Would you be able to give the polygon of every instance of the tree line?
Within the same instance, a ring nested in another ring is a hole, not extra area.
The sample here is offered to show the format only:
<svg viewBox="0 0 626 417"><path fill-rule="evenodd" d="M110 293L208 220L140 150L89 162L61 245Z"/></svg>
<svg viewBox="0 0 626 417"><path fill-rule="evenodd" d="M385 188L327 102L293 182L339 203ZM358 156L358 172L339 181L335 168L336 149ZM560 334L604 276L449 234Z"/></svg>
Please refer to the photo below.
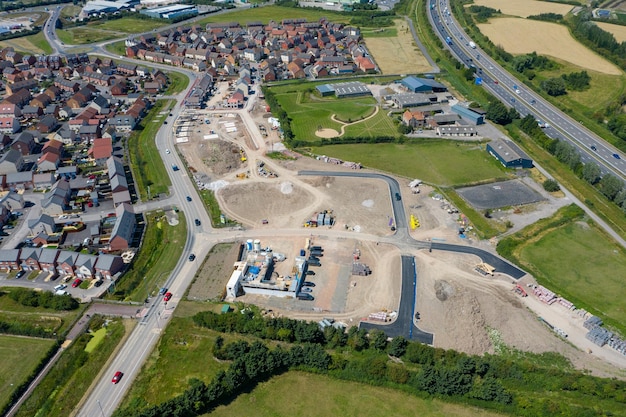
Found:
<svg viewBox="0 0 626 417"><path fill-rule="evenodd" d="M24 306L33 307L40 307L60 311L68 311L77 309L79 305L78 301L68 294L62 295L57 295L49 291L36 291L25 288L14 288L9 291L0 292L0 296L7 296L11 299Z"/></svg>

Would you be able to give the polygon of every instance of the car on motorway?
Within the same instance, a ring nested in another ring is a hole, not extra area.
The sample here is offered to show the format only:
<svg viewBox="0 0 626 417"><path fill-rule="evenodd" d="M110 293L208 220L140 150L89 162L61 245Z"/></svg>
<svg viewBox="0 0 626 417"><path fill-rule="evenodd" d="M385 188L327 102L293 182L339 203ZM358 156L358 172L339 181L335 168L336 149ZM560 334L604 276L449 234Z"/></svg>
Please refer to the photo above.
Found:
<svg viewBox="0 0 626 417"><path fill-rule="evenodd" d="M622 158L616 153L615 152L612 156L616 159L618 159L618 160Z"/></svg>
<svg viewBox="0 0 626 417"><path fill-rule="evenodd" d="M201 221L199 219L195 219L195 224L196 226L200 226L201 225Z"/></svg>
<svg viewBox="0 0 626 417"><path fill-rule="evenodd" d="M168 301L172 298L172 294L171 292L167 292L164 296L163 300L166 302Z"/></svg>
<svg viewBox="0 0 626 417"><path fill-rule="evenodd" d="M22 270L21 270L16 274L15 278L18 279L22 277L26 274L26 271Z"/></svg>
<svg viewBox="0 0 626 417"><path fill-rule="evenodd" d="M188 257L189 261L194 261L196 257L195 254L191 253L193 254L190 254L189 259Z"/></svg>
<svg viewBox="0 0 626 417"><path fill-rule="evenodd" d="M161 289L160 287L159 294L160 295L165 295L163 294L167 293L168 288L164 287L162 287Z"/></svg>
<svg viewBox="0 0 626 417"><path fill-rule="evenodd" d="M74 280L72 284L72 288L75 288L82 284L83 280L78 278Z"/></svg>
<svg viewBox="0 0 626 417"><path fill-rule="evenodd" d="M193 201L191 200L193 199L189 196L186 196L186 200L189 202Z"/></svg>
<svg viewBox="0 0 626 417"><path fill-rule="evenodd" d="M173 164L172 166L172 170L175 171L179 171L179 167L177 165Z"/></svg>
<svg viewBox="0 0 626 417"><path fill-rule="evenodd" d="M596 151L597 151L597 147L593 145L591 145L590 148L591 150Z"/></svg>
<svg viewBox="0 0 626 417"><path fill-rule="evenodd" d="M112 379L112 383L115 384L119 383L123 375L124 374L120 371L117 371Z"/></svg>
<svg viewBox="0 0 626 417"><path fill-rule="evenodd" d="M498 80L494 80L494 84L499 84L499 81Z"/></svg>
<svg viewBox="0 0 626 417"><path fill-rule="evenodd" d="M170 154L170 150L168 149L166 149L166 154Z"/></svg>

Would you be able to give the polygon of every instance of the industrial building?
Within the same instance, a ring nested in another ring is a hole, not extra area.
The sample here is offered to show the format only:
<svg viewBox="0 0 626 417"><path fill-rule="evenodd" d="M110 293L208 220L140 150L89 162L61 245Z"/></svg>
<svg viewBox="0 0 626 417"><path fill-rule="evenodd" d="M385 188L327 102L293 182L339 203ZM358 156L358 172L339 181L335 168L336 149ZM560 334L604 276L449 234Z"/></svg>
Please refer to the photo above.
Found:
<svg viewBox="0 0 626 417"><path fill-rule="evenodd" d="M234 300L238 295L247 294L268 295L282 297L295 297L305 278L305 273L307 264L305 256L295 256L291 275L281 277L274 273L274 263L284 261L285 255L273 252L270 247L262 248L260 240L253 240L249 239L242 247L240 259L234 265L234 269L226 286L226 297Z"/></svg>
<svg viewBox="0 0 626 417"><path fill-rule="evenodd" d="M316 87L317 91L323 96L328 96L334 94L337 98L354 97L363 96L372 94L368 87L364 83L360 82L344 82L346 83L328 84L320 85Z"/></svg>
<svg viewBox="0 0 626 417"><path fill-rule="evenodd" d="M411 92L415 93L422 92L420 93L433 92L446 92L447 88L442 84L432 79L423 78L419 78L414 76L408 76L400 81L401 85Z"/></svg>
<svg viewBox="0 0 626 417"><path fill-rule="evenodd" d="M124 10L129 10L135 6L139 4L139 0L118 0L114 1L106 0L93 0L87 2L83 8L81 12L81 17L88 17L88 16L118 12Z"/></svg>
<svg viewBox="0 0 626 417"><path fill-rule="evenodd" d="M516 168L533 168L533 162L519 147L509 140L502 139L498 139L487 144L487 150L490 154L501 162L505 167Z"/></svg>
<svg viewBox="0 0 626 417"><path fill-rule="evenodd" d="M480 114L469 108L459 104L454 104L456 105L451 106L451 111L460 115L463 119L467 120L476 125L484 124L484 115Z"/></svg>
<svg viewBox="0 0 626 417"><path fill-rule="evenodd" d="M437 96L435 95L420 93L404 93L402 94L396 94L391 97L392 101L400 108L414 107L433 104L437 102Z"/></svg>
<svg viewBox="0 0 626 417"><path fill-rule="evenodd" d="M154 18L169 19L174 19L182 17L189 17L198 15L198 8L194 5L189 5L177 4L175 5L171 5L149 9L145 9L140 11L140 15L141 14Z"/></svg>

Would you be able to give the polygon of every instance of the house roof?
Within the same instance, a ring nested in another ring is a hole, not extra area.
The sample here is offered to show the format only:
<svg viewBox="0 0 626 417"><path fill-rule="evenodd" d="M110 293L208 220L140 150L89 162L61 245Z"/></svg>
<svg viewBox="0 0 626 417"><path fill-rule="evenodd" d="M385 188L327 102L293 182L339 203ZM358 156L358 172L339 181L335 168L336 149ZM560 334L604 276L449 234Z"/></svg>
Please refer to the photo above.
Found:
<svg viewBox="0 0 626 417"><path fill-rule="evenodd" d="M15 262L19 259L20 249L12 249L8 250L0 250L0 262Z"/></svg>
<svg viewBox="0 0 626 417"><path fill-rule="evenodd" d="M88 152L94 159L102 159L111 157L113 151L112 142L112 138L95 138L92 145Z"/></svg>
<svg viewBox="0 0 626 417"><path fill-rule="evenodd" d="M133 209L131 205L127 203L124 203L119 205L116 209L116 222L112 231L111 236L111 240L117 237L121 238L130 243L136 224L135 215Z"/></svg>
<svg viewBox="0 0 626 417"><path fill-rule="evenodd" d="M55 262L56 261L60 251L56 249L49 249L43 248L40 255L39 260L40 263L47 263L51 264Z"/></svg>
<svg viewBox="0 0 626 417"><path fill-rule="evenodd" d="M79 255L77 253L63 250L59 253L58 259L57 257L57 262L59 265L65 263L72 266L76 264L76 261Z"/></svg>

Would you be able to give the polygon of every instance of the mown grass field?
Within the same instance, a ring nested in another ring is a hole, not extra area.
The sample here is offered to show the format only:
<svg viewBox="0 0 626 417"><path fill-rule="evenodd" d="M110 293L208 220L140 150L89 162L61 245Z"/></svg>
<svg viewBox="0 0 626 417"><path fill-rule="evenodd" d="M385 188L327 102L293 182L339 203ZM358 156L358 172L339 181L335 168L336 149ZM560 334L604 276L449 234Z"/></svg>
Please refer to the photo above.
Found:
<svg viewBox="0 0 626 417"><path fill-rule="evenodd" d="M326 10L316 10L309 8L294 8L275 6L265 6L267 7L251 8L231 13L227 13L216 15L209 15L208 17L197 22L200 26L213 22L221 23L222 22L231 22L235 21L244 24L249 21L260 21L266 24L271 20L279 21L290 18L305 18L309 21L316 21L323 17L333 22L348 23L350 18L349 15L344 15Z"/></svg>
<svg viewBox="0 0 626 417"><path fill-rule="evenodd" d="M381 109L376 115L371 118L345 127L345 135L349 137L359 137L372 138L384 136L391 136L395 137L399 136L396 127L390 117Z"/></svg>
<svg viewBox="0 0 626 417"><path fill-rule="evenodd" d="M626 274L626 250L611 239L592 222L577 221L550 231L540 231L536 238L528 240L518 251L518 257L524 266L548 287L574 302L579 307L591 308L620 325L622 332L626 330L626 307L624 302L623 279Z"/></svg>
<svg viewBox="0 0 626 417"><path fill-rule="evenodd" d="M500 416L500 414L470 407L446 403L439 400L418 398L400 391L352 382L336 380L330 377L293 371L273 378L266 382L260 384L249 393L240 394L231 404L218 407L212 412L202 416L227 417L249 414L253 405L255 417L320 417L333 416L337 417L352 416L384 417L399 416L438 417ZM286 393L295 400L285 400Z"/></svg>
<svg viewBox="0 0 626 417"><path fill-rule="evenodd" d="M171 227L163 216L163 211L146 213L148 221L141 250L140 250L129 271L124 274L116 289L121 292L126 291L125 300L142 302L156 291L167 278L176 265L180 258L185 244L187 232L185 218L183 212L178 212L179 223ZM119 298L119 296L108 296L112 298Z"/></svg>
<svg viewBox="0 0 626 417"><path fill-rule="evenodd" d="M0 42L0 47L13 47L17 51L27 54L48 54L52 53L52 48L46 40L42 32L32 35L6 40Z"/></svg>
<svg viewBox="0 0 626 417"><path fill-rule="evenodd" d="M397 143L382 144L332 145L312 148L312 152L361 163L368 167L382 170L410 178L418 178L428 183L441 186L457 186L507 177L507 173L501 165L484 150L484 145L473 143L466 143L454 141L431 140L418 143L395 144Z"/></svg>
<svg viewBox="0 0 626 417"><path fill-rule="evenodd" d="M163 122L167 117L170 109L174 103L169 100L157 100L154 106L142 120L140 124L141 129L133 131L128 140L128 146L130 158L130 164L136 183L137 191L144 202L148 199L148 187L150 187L150 193L151 197L161 194L168 194L171 183L163 162L155 143L155 137Z"/></svg>
<svg viewBox="0 0 626 417"><path fill-rule="evenodd" d="M103 31L86 26L79 26L66 29L58 29L56 32L59 40L67 45L79 45L99 42L124 36L125 34L120 32L116 33L108 31Z"/></svg>
<svg viewBox="0 0 626 417"><path fill-rule="evenodd" d="M109 20L102 20L91 22L84 26L71 27L56 31L59 38L62 42L72 45L77 45L86 44L124 37L128 34L133 33L146 32L163 26L163 22L133 18L134 17L122 17L124 18Z"/></svg>
<svg viewBox="0 0 626 417"><path fill-rule="evenodd" d="M55 344L54 340L4 335L0 335L0 410L8 402L12 393L34 370L39 362L50 348Z"/></svg>
<svg viewBox="0 0 626 417"><path fill-rule="evenodd" d="M87 26L91 28L94 27L103 30L128 33L136 33L147 32L154 29L162 27L165 24L161 21L150 19L142 19L126 16L119 19L104 20L92 22Z"/></svg>
<svg viewBox="0 0 626 417"><path fill-rule="evenodd" d="M170 83L164 93L166 95L173 95L177 94L181 92L187 88L189 84L189 78L185 75L179 72L175 71L168 71L167 73Z"/></svg>

